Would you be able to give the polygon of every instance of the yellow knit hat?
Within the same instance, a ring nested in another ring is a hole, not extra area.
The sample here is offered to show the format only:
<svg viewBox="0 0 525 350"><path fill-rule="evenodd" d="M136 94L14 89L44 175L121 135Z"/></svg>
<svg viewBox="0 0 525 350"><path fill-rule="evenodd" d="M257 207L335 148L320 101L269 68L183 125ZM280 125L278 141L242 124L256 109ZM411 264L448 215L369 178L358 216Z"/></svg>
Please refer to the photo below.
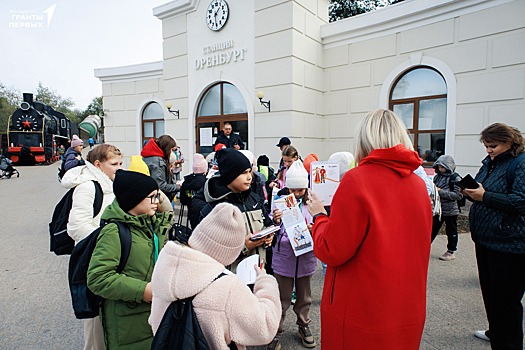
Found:
<svg viewBox="0 0 525 350"><path fill-rule="evenodd" d="M146 163L143 161L142 156L138 155L132 155L131 158L130 164L128 170L138 172L148 176L150 176L150 172L148 167Z"/></svg>

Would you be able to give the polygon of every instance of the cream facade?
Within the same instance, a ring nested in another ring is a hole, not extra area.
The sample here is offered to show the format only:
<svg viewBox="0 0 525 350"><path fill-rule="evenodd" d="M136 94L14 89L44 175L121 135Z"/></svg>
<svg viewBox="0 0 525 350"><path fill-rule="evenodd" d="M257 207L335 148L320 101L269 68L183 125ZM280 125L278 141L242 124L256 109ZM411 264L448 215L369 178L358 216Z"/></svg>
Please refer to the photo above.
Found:
<svg viewBox="0 0 525 350"><path fill-rule="evenodd" d="M333 152L346 150L353 152L355 127L368 111L378 108L389 108L392 90L401 76L417 67L428 67L439 73L446 85L445 153L455 157L460 174L476 172L485 153L478 140L480 130L494 122L504 122L525 130L525 1L517 0L409 0L380 10L328 24L328 0L265 1L227 0L230 11L226 25L219 31L211 31L206 24L206 15L210 1L176 0L154 9L154 13L163 23L164 54L162 61L133 66L97 69L94 74L102 81L105 118L106 141L117 145L128 155L139 153L142 143L142 121L144 109L151 101L163 105L164 131L177 139L187 159L197 150L200 130L196 128L201 101L208 88L219 82L232 83L245 103L247 118L247 146L256 155L267 154L275 165L280 157L276 143L281 136L289 136L302 156L314 153L325 160ZM271 103L271 112L261 105L256 95L260 89ZM169 112L165 106L171 102L179 117ZM192 170L187 161L184 174Z"/></svg>

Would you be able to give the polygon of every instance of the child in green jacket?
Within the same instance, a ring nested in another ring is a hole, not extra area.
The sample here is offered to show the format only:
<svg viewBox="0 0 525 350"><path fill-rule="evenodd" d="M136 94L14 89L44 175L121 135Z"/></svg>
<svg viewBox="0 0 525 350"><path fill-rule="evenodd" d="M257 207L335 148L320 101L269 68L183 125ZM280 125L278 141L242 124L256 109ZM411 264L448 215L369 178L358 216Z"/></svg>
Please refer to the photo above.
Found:
<svg viewBox="0 0 525 350"><path fill-rule="evenodd" d="M102 303L100 315L103 327L106 349L149 349L153 338L152 331L148 323L152 300L151 283L152 272L160 250L163 246L171 221L171 213L157 213L159 195L158 185L152 178L138 172L117 170L113 186L115 199L104 211L102 219L111 222L119 221L125 223L130 228L132 239L130 254L122 273L116 272L121 256L121 249L118 229L116 225L108 224L100 233L88 268L88 288L106 300Z"/></svg>

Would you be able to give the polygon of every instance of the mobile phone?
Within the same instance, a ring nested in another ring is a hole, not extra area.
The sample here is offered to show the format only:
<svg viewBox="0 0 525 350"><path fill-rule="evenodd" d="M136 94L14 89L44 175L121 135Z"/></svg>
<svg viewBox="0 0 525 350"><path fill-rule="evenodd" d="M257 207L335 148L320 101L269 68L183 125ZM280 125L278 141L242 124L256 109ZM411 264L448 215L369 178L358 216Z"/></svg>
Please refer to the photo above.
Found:
<svg viewBox="0 0 525 350"><path fill-rule="evenodd" d="M479 183L469 174L466 174L458 183L457 181L458 186L462 188L463 189L476 189L479 187Z"/></svg>

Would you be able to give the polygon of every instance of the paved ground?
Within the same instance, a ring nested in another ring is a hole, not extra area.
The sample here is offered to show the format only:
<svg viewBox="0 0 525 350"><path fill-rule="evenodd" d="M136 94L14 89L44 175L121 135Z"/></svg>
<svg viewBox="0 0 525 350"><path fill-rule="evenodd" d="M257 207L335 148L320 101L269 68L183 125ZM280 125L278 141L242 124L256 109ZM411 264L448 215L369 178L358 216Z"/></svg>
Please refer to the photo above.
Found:
<svg viewBox="0 0 525 350"><path fill-rule="evenodd" d="M59 163L48 166L18 167L22 177L8 180L0 180L1 207L0 214L1 227L0 232L0 349L82 349L82 322L75 319L72 311L67 283L68 256L58 257L49 252L49 238L47 228L54 206L65 192L55 178ZM489 344L473 337L473 331L487 326L478 283L473 245L468 234L460 234L459 249L456 261L442 262L437 259L446 249L446 237L438 236L432 248L429 272L427 321L420 349L490 349ZM311 326L319 345L319 304L323 280L320 266L313 280L314 301ZM303 349L295 335L296 331L293 314L290 309L282 341L284 349Z"/></svg>

